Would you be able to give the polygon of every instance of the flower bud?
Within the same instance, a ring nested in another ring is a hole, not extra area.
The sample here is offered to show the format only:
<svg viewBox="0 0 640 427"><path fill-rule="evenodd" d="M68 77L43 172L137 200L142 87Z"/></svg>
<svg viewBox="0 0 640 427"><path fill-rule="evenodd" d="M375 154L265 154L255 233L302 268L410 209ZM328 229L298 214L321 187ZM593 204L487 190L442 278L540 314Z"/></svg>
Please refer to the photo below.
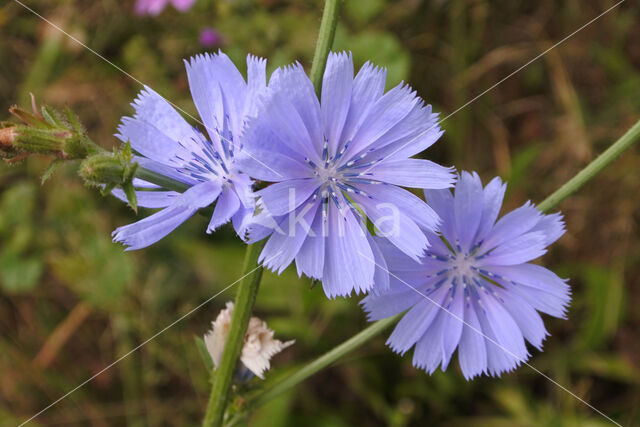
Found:
<svg viewBox="0 0 640 427"><path fill-rule="evenodd" d="M121 150L114 152L108 152L96 154L87 157L81 164L79 170L80 176L84 179L87 184L95 186L122 186L132 181L134 175L138 165L131 162L132 157L131 152L130 145L126 143Z"/></svg>
<svg viewBox="0 0 640 427"><path fill-rule="evenodd" d="M121 187L124 191L127 197L129 204L135 212L137 209L137 200L135 191L132 183L138 164L132 162L132 154L130 144L126 143L119 151L113 152L104 152L91 155L86 158L80 165L78 173L84 180L87 185L101 188L104 195L108 194L114 187Z"/></svg>
<svg viewBox="0 0 640 427"><path fill-rule="evenodd" d="M16 106L9 109L10 113L22 121L22 123L11 127L0 129L0 149L4 157L14 158L19 157L21 158L31 154L53 155L64 160L85 158L90 152L97 152L102 150L89 139L85 131L74 114L68 108L64 115L47 106L42 106L41 111L37 111L34 103L32 113Z"/></svg>

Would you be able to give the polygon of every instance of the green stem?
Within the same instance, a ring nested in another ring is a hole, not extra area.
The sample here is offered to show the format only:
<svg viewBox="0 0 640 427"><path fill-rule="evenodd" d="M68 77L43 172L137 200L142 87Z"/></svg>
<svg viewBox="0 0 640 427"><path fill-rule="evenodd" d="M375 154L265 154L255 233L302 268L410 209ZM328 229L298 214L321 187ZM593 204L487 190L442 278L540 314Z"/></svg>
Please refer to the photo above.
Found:
<svg viewBox="0 0 640 427"><path fill-rule="evenodd" d="M567 197L579 189L597 174L610 164L635 143L637 142L640 136L640 119L626 133L582 170L537 206L541 211L547 212L555 207Z"/></svg>
<svg viewBox="0 0 640 427"><path fill-rule="evenodd" d="M188 185L176 180L170 178L163 175L139 166L136 171L135 174L136 177L146 181L160 186L168 190L174 190L172 191L182 192L186 191L189 187Z"/></svg>
<svg viewBox="0 0 640 427"><path fill-rule="evenodd" d="M320 28L310 74L310 78L318 96L320 96L323 77L326 65L328 55L332 47L338 20L338 16L341 0L326 0L325 4Z"/></svg>
<svg viewBox="0 0 640 427"><path fill-rule="evenodd" d="M244 338L249 322L262 275L263 267L258 265L258 259L265 241L247 246L244 263L243 272L244 277L241 281L235 299L234 308L228 333L220 363L216 370L203 424L205 426L221 426L231 387L231 383L244 342Z"/></svg>
<svg viewBox="0 0 640 427"><path fill-rule="evenodd" d="M330 365L345 355L356 349L389 327L399 319L400 314L378 321L374 323L349 339L313 361L280 382L260 396L256 400L256 404L260 405L288 390L309 377L314 374Z"/></svg>

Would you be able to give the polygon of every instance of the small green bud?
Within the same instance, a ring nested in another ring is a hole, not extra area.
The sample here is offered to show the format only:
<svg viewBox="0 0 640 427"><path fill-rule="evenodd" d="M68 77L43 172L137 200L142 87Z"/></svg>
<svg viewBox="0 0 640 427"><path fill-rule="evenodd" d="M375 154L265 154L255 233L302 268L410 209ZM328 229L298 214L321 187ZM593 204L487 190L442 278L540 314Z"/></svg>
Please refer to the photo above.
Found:
<svg viewBox="0 0 640 427"><path fill-rule="evenodd" d="M89 139L86 132L75 115L67 108L63 114L46 105L42 106L39 112L36 108L35 101L32 100L33 113L16 106L10 108L9 112L24 123L3 129L0 133L0 154L6 158L24 157L33 154L53 155L63 160L84 159L87 155L105 151Z"/></svg>
<svg viewBox="0 0 640 427"><path fill-rule="evenodd" d="M137 212L137 198L132 183L136 171L138 167L138 163L132 163L132 155L130 146L127 142L119 151L108 153L107 152L90 155L80 163L79 174L84 180L87 185L103 188L103 194L108 194L114 187L120 187L124 190L130 205Z"/></svg>

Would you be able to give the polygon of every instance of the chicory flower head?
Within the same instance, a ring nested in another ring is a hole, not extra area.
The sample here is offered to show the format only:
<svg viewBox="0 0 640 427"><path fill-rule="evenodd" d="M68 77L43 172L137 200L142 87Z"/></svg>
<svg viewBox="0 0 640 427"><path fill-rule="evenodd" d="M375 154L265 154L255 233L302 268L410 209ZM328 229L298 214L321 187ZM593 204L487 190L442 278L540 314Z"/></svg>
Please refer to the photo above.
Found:
<svg viewBox="0 0 640 427"><path fill-rule="evenodd" d="M380 243L390 274L390 290L384 294L367 296L362 303L371 320L378 320L408 310L386 342L395 352L403 354L415 345L412 364L432 374L440 364L445 371L456 348L462 373L468 380L483 373L495 376L512 370L529 357L525 340L540 350L547 333L538 311L563 318L570 299L570 291L566 282L547 269L528 262L543 255L548 247L565 232L561 214L544 215L529 202L497 220L506 186L496 177L484 189L477 174L463 173L457 184L453 196L449 190L425 191L426 199L443 220L440 230L440 239L427 231L432 244L420 262L414 261L390 245Z"/></svg>
<svg viewBox="0 0 640 427"><path fill-rule="evenodd" d="M299 273L322 281L325 293L330 297L368 290L373 286L376 271L374 259L384 262L371 235L366 228L366 218L372 221L380 233L410 257L417 259L430 243L421 228L434 230L439 220L434 211L418 197L399 187L440 189L450 187L455 179L453 171L427 160L409 158L433 144L443 134L437 122L438 117L407 85L401 84L385 93L386 71L367 62L354 77L353 57L346 53L333 53L329 56L323 80L320 102L309 79L299 64L276 70L256 117L247 128L245 146L251 156L244 159L243 170L254 178L275 183L258 192L265 217L273 220L270 227L254 228L252 239L258 240L271 232L261 257L271 269L283 271L294 259Z"/></svg>
<svg viewBox="0 0 640 427"><path fill-rule="evenodd" d="M241 237L244 225L254 212L254 196L251 189L252 181L247 175L239 171L236 160L244 155L239 140L248 117L255 113L255 100L266 87L266 61L252 56L247 57L247 82L228 57L221 53L198 55L185 63L192 96L205 128L206 134L188 124L168 102L147 86L133 104L136 115L123 118L117 137L124 142L129 141L133 150L138 154L133 160L143 167L189 186L183 193L162 190L157 186L141 180L134 181L139 206L163 210L135 223L114 230L114 240L123 243L130 250L144 248L162 239L200 209L217 201L207 231L212 231L230 220ZM125 199L121 189L113 192L118 198Z"/></svg>

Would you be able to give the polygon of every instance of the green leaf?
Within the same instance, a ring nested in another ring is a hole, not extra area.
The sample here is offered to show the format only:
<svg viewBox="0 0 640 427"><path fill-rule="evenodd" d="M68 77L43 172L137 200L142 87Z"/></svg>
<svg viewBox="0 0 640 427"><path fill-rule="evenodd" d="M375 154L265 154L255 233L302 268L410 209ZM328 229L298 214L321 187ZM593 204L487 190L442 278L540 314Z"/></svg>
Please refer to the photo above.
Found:
<svg viewBox="0 0 640 427"><path fill-rule="evenodd" d="M64 163L62 160L58 159L54 159L49 165L43 174L41 178L41 184L45 184L45 182L49 180L55 171Z"/></svg>
<svg viewBox="0 0 640 427"><path fill-rule="evenodd" d="M5 291L11 293L25 293L34 289L38 283L43 271L43 261L38 257L23 258L12 252L5 252L0 257L0 283Z"/></svg>
<svg viewBox="0 0 640 427"><path fill-rule="evenodd" d="M211 373L214 369L214 365L211 357L207 349L203 338L194 335L194 341L199 354L203 362L207 372Z"/></svg>
<svg viewBox="0 0 640 427"><path fill-rule="evenodd" d="M129 206L130 206L136 214L138 211L137 198L135 190L133 185L131 181L126 183L122 186L123 191L124 191L128 201Z"/></svg>

